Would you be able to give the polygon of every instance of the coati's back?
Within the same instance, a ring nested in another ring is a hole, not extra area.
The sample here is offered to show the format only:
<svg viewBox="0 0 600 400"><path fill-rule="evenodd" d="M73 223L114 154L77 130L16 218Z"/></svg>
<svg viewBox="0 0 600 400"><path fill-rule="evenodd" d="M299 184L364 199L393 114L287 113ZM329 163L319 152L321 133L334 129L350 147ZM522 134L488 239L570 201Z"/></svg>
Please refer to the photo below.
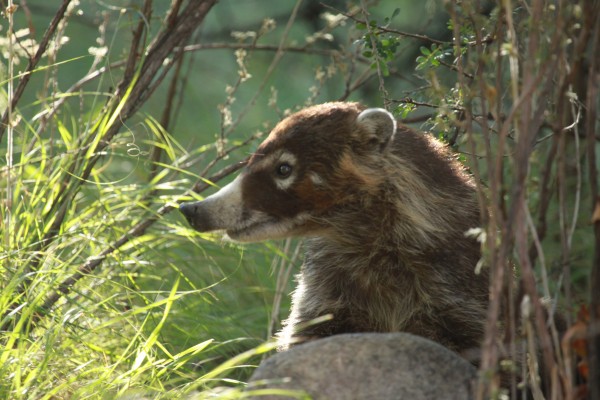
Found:
<svg viewBox="0 0 600 400"><path fill-rule="evenodd" d="M283 349L292 342L347 332L376 332L407 331L427 337L458 351L477 347L482 339L487 301L488 278L484 271L476 275L475 268L480 256L479 244L465 232L480 225L480 213L472 180L441 143L428 136L397 125L393 117L383 109L366 109L355 103L330 103L308 108L283 120L254 154L244 171L234 182L202 202L182 206L182 210L192 225L200 231L223 229L235 240L250 241L293 236L307 236L305 263L298 277L298 286L293 295L292 311L280 336ZM329 320L314 324L310 321L329 315Z"/></svg>

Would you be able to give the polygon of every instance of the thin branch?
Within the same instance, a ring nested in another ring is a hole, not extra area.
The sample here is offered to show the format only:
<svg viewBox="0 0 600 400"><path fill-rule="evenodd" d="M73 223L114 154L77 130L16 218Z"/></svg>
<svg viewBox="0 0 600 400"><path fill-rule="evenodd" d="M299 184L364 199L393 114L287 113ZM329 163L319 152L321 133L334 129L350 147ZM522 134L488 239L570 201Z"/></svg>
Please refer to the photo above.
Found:
<svg viewBox="0 0 600 400"><path fill-rule="evenodd" d="M554 192L551 189L553 167L558 149L558 135L552 135L552 143L547 155L544 163L544 167L541 172L541 181L540 181L538 213L536 228L536 235L541 243L545 237L547 230L547 216L548 212ZM538 254L538 249L533 242L529 251L529 257L534 263Z"/></svg>
<svg viewBox="0 0 600 400"><path fill-rule="evenodd" d="M217 0L207 0L202 2L190 2L179 18L177 25L169 31L162 31L149 47L143 63L139 69L139 75L137 81L133 82L134 77L123 78L106 112L110 114L116 110L125 95L126 89L133 84L133 88L121 110L119 118L114 124L107 129L97 146L95 155L90 158L76 181L72 182L72 175L68 175L72 186L70 190L66 190L60 193L70 197L55 199L55 203L62 202L70 203L70 199L77 193L78 189L89 177L97 161L101 158L102 150L106 148L121 128L123 123L131 117L144 103L151 94L155 88L151 84L156 78L157 73L162 67L165 72L174 64L170 63L165 65L164 61L175 48L182 45L186 41ZM62 219L55 218L53 225L44 238L44 243L54 237L62 223ZM87 153L88 149L87 145L80 151L81 158ZM129 60L136 59L136 52L131 52ZM127 61L126 74L131 65L131 61ZM90 137L90 141L96 140ZM76 161L80 158L75 156Z"/></svg>
<svg viewBox="0 0 600 400"><path fill-rule="evenodd" d="M167 92L165 104L161 118L160 123L162 127L165 131L169 131L171 118L175 97L177 93L177 84L180 78L180 74L184 59L183 54L180 52L177 58L175 71L171 79ZM148 176L148 180L150 181L155 177L158 170L158 162L160 162L163 149L159 144L152 147L150 157L150 170ZM164 139L162 133L160 133L162 139Z"/></svg>
<svg viewBox="0 0 600 400"><path fill-rule="evenodd" d="M425 35L418 34L396 30L385 27L377 26L376 29L382 32L391 33L395 34L400 36L407 37L424 41L431 43L443 45L451 45L452 42L443 41L435 39ZM352 14L346 13L336 8L326 4L321 3L324 7L336 12L352 20L356 23L364 24L365 26L369 27L368 17L365 14L365 20L360 20L362 19L356 17Z"/></svg>
<svg viewBox="0 0 600 400"><path fill-rule="evenodd" d="M498 246L499 236L505 232L500 216L502 204L499 200L500 181L494 173L492 161L492 151L489 142L489 126L484 122L484 139L488 172L493 177L489 183L490 187L489 214L485 210L486 201L481 187L477 188L482 210L481 214L483 225L486 229L486 238L485 247L488 253L487 261L490 263L489 302L482 347L482 358L479 370L484 374L494 372L499 354L497 339L499 334L498 323L502 313L502 293L507 283L506 272L507 268L506 255L508 251L508 241L502 241ZM454 54L457 60L458 74L461 90L467 91L465 79L466 75L462 73L463 69L463 57L461 53L461 33L456 9L452 5L451 14L453 25L454 47ZM494 391L499 385L497 377L493 375L490 383L486 385L483 379L479 380L476 394L478 399L483 399L486 386L489 391ZM482 50L481 38L478 33L476 48L478 59L478 73L477 77L480 91L484 84L482 66ZM476 148L472 130L467 128L469 142L472 152L475 152ZM503 141L506 136L500 135L498 154L503 154ZM464 112L468 122L471 111L468 107ZM486 96L482 95L482 102L485 102ZM478 27L474 27L474 31L478 31Z"/></svg>
<svg viewBox="0 0 600 400"><path fill-rule="evenodd" d="M12 124L8 126L8 135L6 153L6 198L4 202L0 201L2 205L2 212L5 218L4 223L4 241L7 249L11 249L11 243L13 240L13 225L12 216L14 208L13 201L13 183L12 179L13 171L14 143L13 145L14 133ZM12 106L13 92L14 60L15 56L14 51L14 31L14 12L16 8L10 0L6 9L6 13L8 18L8 71L9 79L7 87L7 92L8 102L6 110L9 120L12 120L13 110ZM8 259L6 262L11 263Z"/></svg>
<svg viewBox="0 0 600 400"><path fill-rule="evenodd" d="M40 124L36 132L39 135L45 128L48 122L56 113L69 97L65 95L78 92L86 84L98 78L103 74L112 69L121 67L126 64L127 60L122 60L113 63L108 66L104 66L90 72L80 79L64 92L61 97L54 101L49 109L43 111L34 116L32 120L40 119Z"/></svg>
<svg viewBox="0 0 600 400"><path fill-rule="evenodd" d="M231 50L243 49L257 51L267 51L276 52L278 51L294 53L320 55L328 57L334 56L340 52L339 50L329 49L323 49L308 47L285 46L283 47L272 45L265 45L250 43L206 43L204 44L198 44L186 45L182 50L186 52L190 52L204 50L212 50L233 49Z"/></svg>
<svg viewBox="0 0 600 400"><path fill-rule="evenodd" d="M12 98L11 109L15 109L31 77L32 73L47 49L48 45L60 22L63 18L69 5L72 0L64 0L54 16L47 29L42 39L39 44L38 49L34 56L29 59L25 72L22 76ZM8 108L3 115L0 124L0 142L9 123L13 121L9 121Z"/></svg>
<svg viewBox="0 0 600 400"><path fill-rule="evenodd" d="M152 12L152 0L145 0L144 5L141 11L141 15L142 17L138 23L136 28L133 33L129 52L122 79L117 92L124 92L132 80L134 75L137 63L139 60L140 45L143 45L142 37L148 25Z"/></svg>
<svg viewBox="0 0 600 400"><path fill-rule="evenodd" d="M358 89L363 86L371 79L375 76L370 68L366 68L356 79L352 84L350 75L345 85L345 89L343 94L338 98L338 101L346 101L350 95ZM352 66L354 69L354 62Z"/></svg>
<svg viewBox="0 0 600 400"><path fill-rule="evenodd" d="M415 100L409 97L407 97L400 99L390 99L391 102L402 104L409 104L424 107L438 109L444 107L446 107L454 111L461 112L465 112L465 108L460 106L440 105L436 105L431 103L420 101Z"/></svg>
<svg viewBox="0 0 600 400"><path fill-rule="evenodd" d="M169 57L178 47L182 47L202 21L208 12L216 2L216 0L205 0L201 1L190 1L177 17L177 21L170 29L161 31L150 45L141 68L139 77L121 113L123 119L127 119L139 109L149 97L157 87L156 81L162 79L158 73L161 69L164 73L172 67L173 62L164 63ZM107 135L110 139L118 130L118 128Z"/></svg>
<svg viewBox="0 0 600 400"><path fill-rule="evenodd" d="M221 153L206 166L200 174L200 176L206 175L217 163L225 158L232 152L235 150L246 146L261 136L262 136L262 132L257 132L239 144L230 148L226 151ZM202 182L198 182L193 188L192 191L197 192L199 189L198 185ZM240 162L245 164L248 160L246 159Z"/></svg>

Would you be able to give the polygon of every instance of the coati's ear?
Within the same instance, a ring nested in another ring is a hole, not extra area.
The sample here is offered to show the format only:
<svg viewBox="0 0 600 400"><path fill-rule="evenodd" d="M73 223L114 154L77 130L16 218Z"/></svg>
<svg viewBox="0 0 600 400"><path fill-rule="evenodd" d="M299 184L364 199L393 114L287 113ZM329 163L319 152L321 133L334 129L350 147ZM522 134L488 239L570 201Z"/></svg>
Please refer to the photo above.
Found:
<svg viewBox="0 0 600 400"><path fill-rule="evenodd" d="M391 113L384 109L380 108L367 108L358 115L356 122L367 136L368 143L375 149L382 151L386 148L396 131L396 120Z"/></svg>

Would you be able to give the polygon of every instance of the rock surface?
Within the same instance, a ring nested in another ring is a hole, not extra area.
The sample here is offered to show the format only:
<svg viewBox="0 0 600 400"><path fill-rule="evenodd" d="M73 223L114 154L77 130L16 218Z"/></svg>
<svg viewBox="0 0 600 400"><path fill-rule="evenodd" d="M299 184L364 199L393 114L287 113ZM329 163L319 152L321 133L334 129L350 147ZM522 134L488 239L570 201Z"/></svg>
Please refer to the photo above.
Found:
<svg viewBox="0 0 600 400"><path fill-rule="evenodd" d="M429 340L406 333L393 333L387 334L366 333L337 335L300 345L266 359L253 374L248 387L249 395L254 390L267 388L274 389L302 390L314 399L400 399L419 400L442 399L471 399L477 371L470 363L446 348ZM254 398L267 399L291 398L282 394L258 395L267 391L259 391Z"/></svg>

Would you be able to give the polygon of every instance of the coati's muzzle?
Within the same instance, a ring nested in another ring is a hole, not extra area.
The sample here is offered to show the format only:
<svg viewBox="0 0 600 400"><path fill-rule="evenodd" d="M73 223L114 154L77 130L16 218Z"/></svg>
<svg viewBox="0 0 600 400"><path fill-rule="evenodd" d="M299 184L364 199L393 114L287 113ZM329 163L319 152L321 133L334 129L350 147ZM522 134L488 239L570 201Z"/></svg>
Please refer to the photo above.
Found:
<svg viewBox="0 0 600 400"><path fill-rule="evenodd" d="M243 173L232 182L214 194L202 201L181 204L179 209L193 228L200 232L225 231L228 237L233 240L243 242L249 242L286 237L294 234L296 228L304 222L304 216L287 219L282 219L257 210L251 210L244 207L242 196L241 183L244 178Z"/></svg>
<svg viewBox="0 0 600 400"><path fill-rule="evenodd" d="M242 202L240 186L241 175L235 180L204 200L199 202L183 203L180 205L179 209L193 228L201 232L208 232L220 230L227 230L242 224Z"/></svg>

